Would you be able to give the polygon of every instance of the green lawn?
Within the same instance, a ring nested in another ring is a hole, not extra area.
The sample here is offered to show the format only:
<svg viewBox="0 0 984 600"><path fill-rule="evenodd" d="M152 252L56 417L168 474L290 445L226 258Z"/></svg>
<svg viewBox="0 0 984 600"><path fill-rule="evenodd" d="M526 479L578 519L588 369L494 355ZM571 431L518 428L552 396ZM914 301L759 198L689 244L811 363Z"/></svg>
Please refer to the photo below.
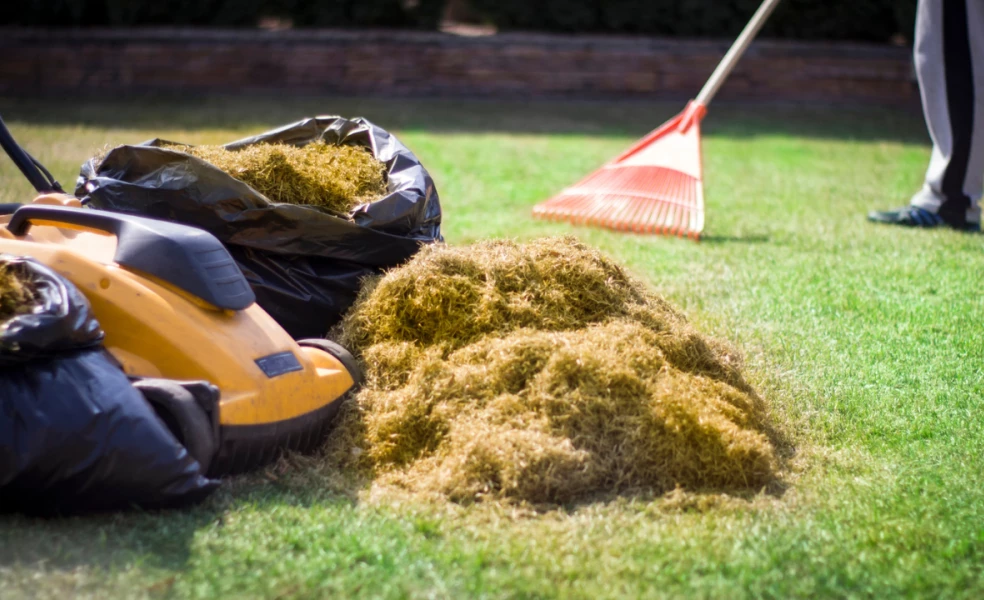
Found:
<svg viewBox="0 0 984 600"><path fill-rule="evenodd" d="M642 498L614 498L538 515L495 506L459 507L365 498L299 463L275 480L259 477L236 479L200 508L181 512L117 514L49 521L0 516L0 597L439 597L896 597L980 597L984 592L984 236L942 231L911 231L868 225L864 212L903 204L920 183L930 150L919 115L879 110L853 111L799 107L712 107L705 122L706 242L635 236L533 221L530 207L590 171L676 111L682 104L300 99L139 100L130 102L21 101L0 99L0 111L17 137L64 182L73 182L82 161L102 146L160 137L194 143L223 142L315 113L363 115L398 134L432 172L443 200L446 240L456 245L488 237L528 238L571 232L622 262L686 312L701 330L732 341L745 351L750 378L769 400L796 444L784 492L705 508ZM28 199L31 191L9 162L0 161L0 202Z"/></svg>

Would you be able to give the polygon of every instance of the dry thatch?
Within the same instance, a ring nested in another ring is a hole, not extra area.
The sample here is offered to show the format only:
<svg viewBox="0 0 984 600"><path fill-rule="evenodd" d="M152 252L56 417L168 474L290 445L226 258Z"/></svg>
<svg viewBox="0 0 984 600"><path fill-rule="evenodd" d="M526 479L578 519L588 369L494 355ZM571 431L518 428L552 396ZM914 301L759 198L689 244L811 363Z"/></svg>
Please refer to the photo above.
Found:
<svg viewBox="0 0 984 600"><path fill-rule="evenodd" d="M30 302L33 296L30 290L6 264L0 263L0 322L1 322L22 311Z"/></svg>
<svg viewBox="0 0 984 600"><path fill-rule="evenodd" d="M488 497L541 503L564 503L603 491L758 488L775 479L779 465L769 438L765 404L741 377L738 357L724 346L699 335L676 310L630 277L616 264L571 238L554 238L519 244L494 240L465 248L430 246L414 259L366 288L342 324L338 337L360 355L367 371L367 384L348 408L329 444L329 457L364 468L384 482L464 503Z"/></svg>
<svg viewBox="0 0 984 600"><path fill-rule="evenodd" d="M166 149L181 151L201 159L242 181L273 202L313 205L344 214L361 204L377 200L387 193L385 164L374 157L368 149L354 146L327 144L319 141L299 147L285 144L255 144L233 152L221 146L165 146Z"/></svg>

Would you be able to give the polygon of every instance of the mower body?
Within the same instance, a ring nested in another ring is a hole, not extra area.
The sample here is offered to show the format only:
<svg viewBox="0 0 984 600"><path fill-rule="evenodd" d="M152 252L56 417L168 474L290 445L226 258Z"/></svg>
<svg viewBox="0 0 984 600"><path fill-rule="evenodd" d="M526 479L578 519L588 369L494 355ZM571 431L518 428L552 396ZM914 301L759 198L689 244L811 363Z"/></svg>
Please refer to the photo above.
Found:
<svg viewBox="0 0 984 600"><path fill-rule="evenodd" d="M65 206L46 206L42 203L26 206L0 219L0 253L34 257L67 278L86 296L105 333L104 346L134 381L150 378L205 384L215 392L211 399L195 393L215 437L213 455L200 460L212 475L244 471L269 460L284 448L304 450L322 437L344 397L356 384L358 373L351 355L323 340L295 341L258 305L241 271L219 242L204 231L167 222Z"/></svg>

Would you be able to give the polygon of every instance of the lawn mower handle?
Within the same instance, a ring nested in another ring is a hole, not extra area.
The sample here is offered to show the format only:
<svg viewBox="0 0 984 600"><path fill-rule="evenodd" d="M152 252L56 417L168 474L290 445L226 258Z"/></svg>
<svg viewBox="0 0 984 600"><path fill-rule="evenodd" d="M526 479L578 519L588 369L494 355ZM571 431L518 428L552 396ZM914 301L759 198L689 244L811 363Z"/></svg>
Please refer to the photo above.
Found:
<svg viewBox="0 0 984 600"><path fill-rule="evenodd" d="M0 116L0 145L36 190L40 193L63 192L61 186L53 177L48 170L22 148L16 141Z"/></svg>
<svg viewBox="0 0 984 600"><path fill-rule="evenodd" d="M203 230L173 222L99 210L38 204L21 206L12 214L6 229L15 236L25 236L31 228L33 220L61 223L113 234L118 239L114 260L117 264L151 275L199 298L217 308L225 310L242 310L255 303L255 296L245 277L225 247L211 234Z"/></svg>
<svg viewBox="0 0 984 600"><path fill-rule="evenodd" d="M62 223L110 233L119 236L122 224L126 222L119 215L91 210L81 210L73 208L44 205L21 205L14 212L6 228L14 235L19 236L26 235L32 226L32 220L43 220Z"/></svg>

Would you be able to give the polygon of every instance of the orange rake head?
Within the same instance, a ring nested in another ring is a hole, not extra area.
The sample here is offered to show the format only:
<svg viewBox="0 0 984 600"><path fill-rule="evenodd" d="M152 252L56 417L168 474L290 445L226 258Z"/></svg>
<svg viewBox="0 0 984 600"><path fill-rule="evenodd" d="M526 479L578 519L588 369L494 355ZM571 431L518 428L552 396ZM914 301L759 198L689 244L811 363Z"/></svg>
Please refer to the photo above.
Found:
<svg viewBox="0 0 984 600"><path fill-rule="evenodd" d="M699 239L704 227L704 215L700 139L700 121L706 112L705 106L692 100L685 110L646 136L622 154L576 184L564 190L554 197L534 207L533 213L535 217L604 227L620 231L655 234L668 234Z"/></svg>

